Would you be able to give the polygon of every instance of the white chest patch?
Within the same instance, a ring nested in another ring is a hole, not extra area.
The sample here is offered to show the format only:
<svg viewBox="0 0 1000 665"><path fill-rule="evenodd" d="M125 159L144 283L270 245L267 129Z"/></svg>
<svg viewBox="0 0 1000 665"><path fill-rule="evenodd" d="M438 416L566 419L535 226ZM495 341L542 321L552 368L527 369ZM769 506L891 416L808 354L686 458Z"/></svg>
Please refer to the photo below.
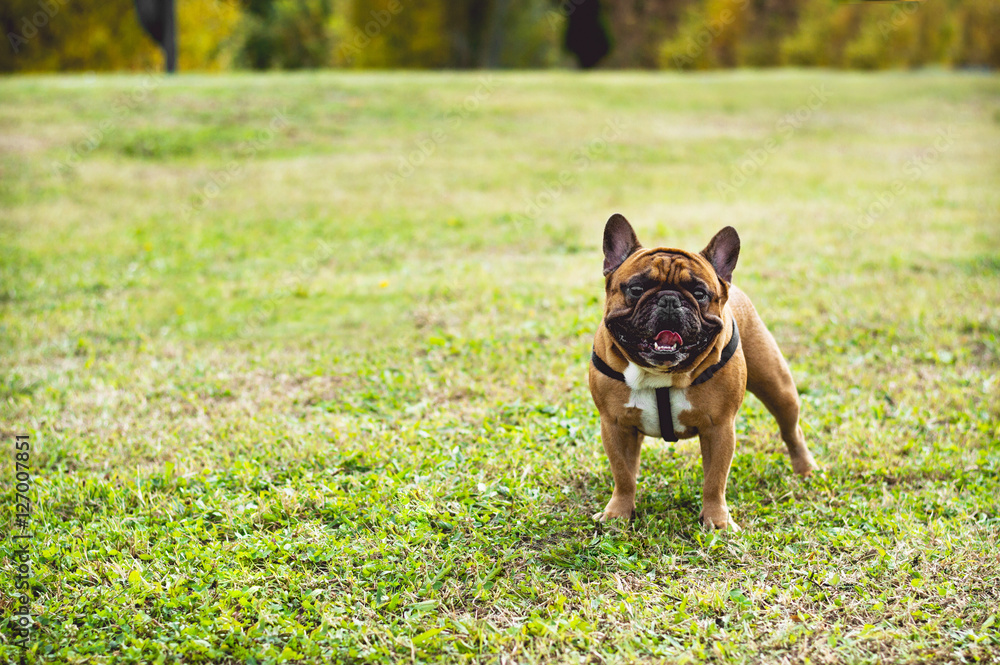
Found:
<svg viewBox="0 0 1000 665"><path fill-rule="evenodd" d="M625 406L641 409L640 423L643 434L654 437L660 437L659 414L655 390L660 387L671 387L673 378L671 375L656 375L645 372L637 365L630 362L624 373L626 383L630 389L630 400ZM673 427L676 433L684 432L686 428L680 423L678 417L680 413L691 409L692 405L687 398L685 389L674 389L669 392Z"/></svg>

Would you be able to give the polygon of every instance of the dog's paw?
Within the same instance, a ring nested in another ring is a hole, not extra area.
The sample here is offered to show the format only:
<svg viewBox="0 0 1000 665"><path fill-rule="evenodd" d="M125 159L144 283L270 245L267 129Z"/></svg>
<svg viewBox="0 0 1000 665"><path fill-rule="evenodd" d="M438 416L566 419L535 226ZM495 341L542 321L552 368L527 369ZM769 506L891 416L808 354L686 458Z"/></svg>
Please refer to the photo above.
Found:
<svg viewBox="0 0 1000 665"><path fill-rule="evenodd" d="M712 511L710 516L703 512L700 518L701 523L705 529L709 531L717 530L726 530L735 533L740 532L742 529L730 516L726 509L721 511Z"/></svg>
<svg viewBox="0 0 1000 665"><path fill-rule="evenodd" d="M811 454L807 450L805 454L791 459L793 470L796 474L802 477L810 477L814 472L820 470Z"/></svg>
<svg viewBox="0 0 1000 665"><path fill-rule="evenodd" d="M595 521L603 523L610 520L619 519L633 520L635 516L635 508L634 503L612 499L607 505L604 510L594 514L591 518Z"/></svg>

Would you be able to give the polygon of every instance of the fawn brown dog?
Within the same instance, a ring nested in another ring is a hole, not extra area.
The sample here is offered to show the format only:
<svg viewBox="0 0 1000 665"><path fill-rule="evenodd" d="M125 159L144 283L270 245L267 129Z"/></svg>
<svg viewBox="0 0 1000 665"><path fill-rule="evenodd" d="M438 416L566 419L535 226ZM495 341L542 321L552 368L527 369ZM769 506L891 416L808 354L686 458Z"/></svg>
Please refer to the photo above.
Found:
<svg viewBox="0 0 1000 665"><path fill-rule="evenodd" d="M704 474L702 523L709 528L740 529L730 516L724 494L735 446L735 419L747 389L759 398L777 421L796 473L805 476L817 468L799 427L799 397L785 359L746 294L730 283L740 250L740 238L733 227L722 228L699 254L672 248L642 249L628 220L616 213L607 222L603 241L606 296L604 316L595 337L588 384L600 414L602 442L613 472L614 491L604 510L593 517L599 520L634 517L640 450L644 435L674 440L699 436Z"/></svg>

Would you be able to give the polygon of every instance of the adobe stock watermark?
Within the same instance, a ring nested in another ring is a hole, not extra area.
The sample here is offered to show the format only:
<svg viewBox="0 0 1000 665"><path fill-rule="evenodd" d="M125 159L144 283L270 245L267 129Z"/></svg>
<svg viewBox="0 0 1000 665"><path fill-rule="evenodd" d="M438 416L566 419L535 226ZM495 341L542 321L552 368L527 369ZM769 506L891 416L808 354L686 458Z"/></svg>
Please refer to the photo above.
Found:
<svg viewBox="0 0 1000 665"><path fill-rule="evenodd" d="M400 0L388 0L385 9L371 9L370 14L371 18L364 23L362 27L355 26L351 34L344 43L338 47L337 54L340 60L349 64L353 62L355 57L371 44L391 22L393 18L402 12L404 7Z"/></svg>
<svg viewBox="0 0 1000 665"><path fill-rule="evenodd" d="M729 179L716 181L716 189L721 194L731 194L748 182L749 178L763 168L773 154L813 117L814 113L826 104L830 95L825 83L811 87L809 98L795 110L784 115L776 121L774 134L757 147L749 149L732 165Z"/></svg>
<svg viewBox="0 0 1000 665"><path fill-rule="evenodd" d="M259 130L253 139L241 142L236 149L236 157L228 162L224 167L211 173L205 183L196 189L194 201L186 204L182 210L182 216L185 220L189 220L197 213L204 209L207 204L216 198L232 183L234 179L243 175L246 164L254 158L260 150L272 142L280 130L289 127L290 123L284 110L278 110L273 113L270 121L265 129Z"/></svg>
<svg viewBox="0 0 1000 665"><path fill-rule="evenodd" d="M397 158L396 168L391 172L384 175L385 184L391 189L410 176L436 152L439 146L447 141L451 132L459 128L469 116L478 110L482 104L493 95L499 84L496 77L491 74L479 77L479 84L474 92L466 96L460 105L448 111L444 116L441 125L422 135L413 142L412 148Z"/></svg>
<svg viewBox="0 0 1000 665"><path fill-rule="evenodd" d="M735 10L724 9L703 25L697 33L687 38L683 52L674 54L672 59L675 67L679 69L689 68L704 52L708 47L728 26L733 24L739 15L749 4L751 0L740 0Z"/></svg>
<svg viewBox="0 0 1000 665"><path fill-rule="evenodd" d="M904 0L894 4L892 14L889 18L880 20L877 25L879 32L883 39L887 39L892 33L898 30L909 21L910 17L917 11L922 3L922 0Z"/></svg>
<svg viewBox="0 0 1000 665"><path fill-rule="evenodd" d="M138 107L145 103L151 92L160 85L165 78L152 70L147 70L141 81L127 92L119 95L111 105L112 111L111 116L103 120L86 134L86 136L72 145L70 154L64 161L57 161L52 164L52 171L59 174L67 174L77 167L84 158L99 147L107 137L117 130L121 121Z"/></svg>
<svg viewBox="0 0 1000 665"><path fill-rule="evenodd" d="M37 4L40 10L29 15L22 16L19 32L7 32L7 38L15 54L19 54L21 49L25 45L38 34L39 30L47 26L51 19L55 17L68 0L38 0Z"/></svg>
<svg viewBox="0 0 1000 665"><path fill-rule="evenodd" d="M593 161L605 153L611 144L623 134L623 127L620 118L613 118L605 123L599 136L574 150L571 156L573 167L561 170L554 179L544 185L541 190L530 199L515 219L515 224L519 227L536 221L546 209L553 205L563 194L567 188L573 185L581 173L587 169Z"/></svg>
<svg viewBox="0 0 1000 665"><path fill-rule="evenodd" d="M897 178L877 196L862 206L850 228L852 238L869 229L886 214L899 197L903 195L912 183L920 179L926 171L937 163L945 152L956 142L957 132L955 125L950 125L946 128L938 131L936 138L931 146L905 162L903 168L903 175Z"/></svg>

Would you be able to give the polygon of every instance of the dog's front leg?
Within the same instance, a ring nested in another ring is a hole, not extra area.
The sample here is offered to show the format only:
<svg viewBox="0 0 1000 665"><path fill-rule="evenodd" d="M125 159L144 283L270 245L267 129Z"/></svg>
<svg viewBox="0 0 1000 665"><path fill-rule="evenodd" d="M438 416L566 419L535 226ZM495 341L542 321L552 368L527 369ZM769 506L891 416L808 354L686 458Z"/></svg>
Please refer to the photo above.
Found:
<svg viewBox="0 0 1000 665"><path fill-rule="evenodd" d="M614 482L614 488L612 497L603 511L593 515L594 519L602 522L616 518L633 519L635 509L636 485L639 466L641 445L643 436L635 427L622 427L602 415L601 420L602 443L610 463Z"/></svg>
<svg viewBox="0 0 1000 665"><path fill-rule="evenodd" d="M700 432L699 437L704 473L702 523L711 528L739 530L739 526L730 518L725 496L727 481L735 448L735 422L732 421Z"/></svg>

